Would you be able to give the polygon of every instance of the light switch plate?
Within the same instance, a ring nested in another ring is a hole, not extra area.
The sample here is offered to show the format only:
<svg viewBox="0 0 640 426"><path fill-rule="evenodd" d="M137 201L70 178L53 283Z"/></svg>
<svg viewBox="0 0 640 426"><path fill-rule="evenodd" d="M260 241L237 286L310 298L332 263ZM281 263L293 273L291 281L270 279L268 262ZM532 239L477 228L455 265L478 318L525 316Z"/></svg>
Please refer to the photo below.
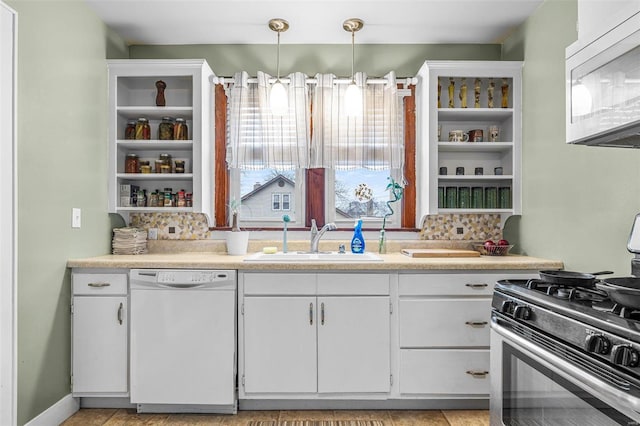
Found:
<svg viewBox="0 0 640 426"><path fill-rule="evenodd" d="M81 228L81 209L79 208L73 208L72 211L72 228Z"/></svg>

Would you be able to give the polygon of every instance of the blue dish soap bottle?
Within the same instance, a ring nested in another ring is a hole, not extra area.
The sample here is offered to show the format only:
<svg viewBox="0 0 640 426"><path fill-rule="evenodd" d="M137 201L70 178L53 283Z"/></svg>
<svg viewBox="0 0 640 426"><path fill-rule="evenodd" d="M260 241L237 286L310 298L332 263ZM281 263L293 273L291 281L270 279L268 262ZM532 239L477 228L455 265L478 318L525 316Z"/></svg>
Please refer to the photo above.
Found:
<svg viewBox="0 0 640 426"><path fill-rule="evenodd" d="M365 242L362 233L362 220L359 218L355 225L353 237L351 243L351 249L352 253L362 254L365 250Z"/></svg>

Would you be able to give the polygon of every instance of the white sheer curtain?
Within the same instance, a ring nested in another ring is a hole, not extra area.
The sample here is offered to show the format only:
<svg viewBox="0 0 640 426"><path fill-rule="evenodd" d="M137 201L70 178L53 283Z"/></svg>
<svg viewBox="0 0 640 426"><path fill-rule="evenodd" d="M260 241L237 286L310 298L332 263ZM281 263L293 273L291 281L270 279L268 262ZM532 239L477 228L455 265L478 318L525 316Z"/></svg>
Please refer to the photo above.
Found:
<svg viewBox="0 0 640 426"><path fill-rule="evenodd" d="M258 71L257 82L251 81L247 72L239 72L234 75L234 81L227 91L229 106L227 152L227 164L229 168L252 169L264 169L271 168L283 170L309 167L310 123L310 101L307 76L301 73L293 73L287 77L288 83L283 82L287 90L289 107L287 114L280 116L271 114L269 105L270 75Z"/></svg>
<svg viewBox="0 0 640 426"><path fill-rule="evenodd" d="M344 94L347 88L347 84L336 84L334 74L316 74L317 84L313 96L313 126L311 167L328 168L342 170L363 168L376 170L393 169L402 169L404 162L404 146L401 128L399 102L395 73L392 71L384 77L386 84L366 84L367 76L363 73L356 73L356 84L362 88L363 113L361 117L347 116L344 110Z"/></svg>

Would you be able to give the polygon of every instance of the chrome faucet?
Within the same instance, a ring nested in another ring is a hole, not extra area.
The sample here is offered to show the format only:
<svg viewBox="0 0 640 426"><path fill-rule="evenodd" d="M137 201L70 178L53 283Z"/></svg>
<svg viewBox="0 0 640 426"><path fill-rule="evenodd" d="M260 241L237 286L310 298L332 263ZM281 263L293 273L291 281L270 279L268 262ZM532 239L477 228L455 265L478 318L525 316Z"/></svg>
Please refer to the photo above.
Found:
<svg viewBox="0 0 640 426"><path fill-rule="evenodd" d="M336 230L337 228L335 224L331 222L326 224L319 230L318 230L315 219L312 219L311 231L310 250L311 253L318 253L318 248L319 242L324 233L328 231Z"/></svg>

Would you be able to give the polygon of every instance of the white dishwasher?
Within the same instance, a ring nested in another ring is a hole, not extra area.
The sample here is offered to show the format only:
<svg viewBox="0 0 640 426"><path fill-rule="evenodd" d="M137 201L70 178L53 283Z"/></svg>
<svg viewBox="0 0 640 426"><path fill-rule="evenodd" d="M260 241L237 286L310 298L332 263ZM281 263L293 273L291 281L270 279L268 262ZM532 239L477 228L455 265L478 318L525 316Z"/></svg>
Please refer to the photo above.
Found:
<svg viewBox="0 0 640 426"><path fill-rule="evenodd" d="M237 279L235 270L204 270L132 269L130 276L130 400L137 405L138 412L214 412L235 413L237 409L236 390L236 295Z"/></svg>

